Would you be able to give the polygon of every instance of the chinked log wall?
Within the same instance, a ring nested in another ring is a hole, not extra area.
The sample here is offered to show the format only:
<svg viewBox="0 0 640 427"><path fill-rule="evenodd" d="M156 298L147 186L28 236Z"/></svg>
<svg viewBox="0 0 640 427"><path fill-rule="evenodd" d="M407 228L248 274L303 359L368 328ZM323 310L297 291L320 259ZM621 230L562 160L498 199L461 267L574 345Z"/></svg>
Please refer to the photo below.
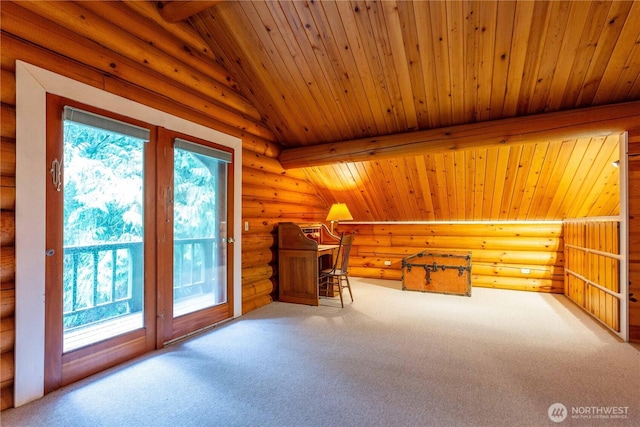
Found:
<svg viewBox="0 0 640 427"><path fill-rule="evenodd" d="M371 224L352 224L344 223L339 225L338 231L357 232L352 249L350 261L350 274L354 276L400 280L402 276L402 258L427 250L442 252L465 250L472 252L472 286L558 293L563 293L563 240L561 223L532 223L528 224L490 223L477 223ZM384 266L385 259L391 261L391 266Z"/></svg>
<svg viewBox="0 0 640 427"><path fill-rule="evenodd" d="M276 159L279 153L273 134L259 122L257 112L235 89L235 83L215 62L209 50L188 25L170 24L173 35L163 30L168 24L161 19L151 2L112 2L64 3L34 2L16 4L3 1L1 12L1 81L0 226L1 380L1 410L13 406L15 274L15 161L16 133L15 110L16 101L15 60L21 60L183 118L241 138L243 143L243 221L249 222L249 231L243 232L242 281L242 304L244 313L270 302L276 289L275 245L277 223L281 220L299 222L320 220L319 212L326 213L326 207L300 171L284 171Z"/></svg>

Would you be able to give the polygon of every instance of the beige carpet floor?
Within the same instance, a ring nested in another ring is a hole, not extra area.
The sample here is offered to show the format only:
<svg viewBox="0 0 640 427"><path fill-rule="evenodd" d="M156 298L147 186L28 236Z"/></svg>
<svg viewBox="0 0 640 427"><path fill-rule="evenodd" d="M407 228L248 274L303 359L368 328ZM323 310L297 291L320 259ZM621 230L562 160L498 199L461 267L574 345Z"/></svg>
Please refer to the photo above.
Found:
<svg viewBox="0 0 640 427"><path fill-rule="evenodd" d="M322 299L320 308L276 302L209 331L67 387L19 408L6 411L0 415L2 426L436 426L640 425L640 348L621 342L563 296L477 288L470 297L401 291L399 282L352 278L355 303L347 297L344 310L337 299Z"/></svg>

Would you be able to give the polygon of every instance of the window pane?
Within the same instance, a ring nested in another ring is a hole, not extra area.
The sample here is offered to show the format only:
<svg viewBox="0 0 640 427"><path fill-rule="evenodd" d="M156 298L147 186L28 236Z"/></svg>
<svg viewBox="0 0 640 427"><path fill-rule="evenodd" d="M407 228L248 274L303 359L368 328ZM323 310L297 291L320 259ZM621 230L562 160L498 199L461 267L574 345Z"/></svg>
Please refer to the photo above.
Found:
<svg viewBox="0 0 640 427"><path fill-rule="evenodd" d="M96 127L64 120L64 233L64 270L63 274L64 292L64 351L68 351L143 327L143 255L144 145L145 141Z"/></svg>
<svg viewBox="0 0 640 427"><path fill-rule="evenodd" d="M174 149L174 317L179 316L216 305L227 302L226 285L226 226L227 208L226 204L227 172L227 164L218 158L208 155L202 150L193 151L183 145Z"/></svg>

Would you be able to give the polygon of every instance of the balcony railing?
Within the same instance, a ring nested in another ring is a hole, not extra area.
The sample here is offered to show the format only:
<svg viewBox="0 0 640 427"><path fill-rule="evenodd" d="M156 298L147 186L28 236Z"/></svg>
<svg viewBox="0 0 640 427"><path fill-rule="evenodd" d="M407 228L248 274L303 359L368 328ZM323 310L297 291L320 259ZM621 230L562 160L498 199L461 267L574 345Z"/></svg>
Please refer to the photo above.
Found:
<svg viewBox="0 0 640 427"><path fill-rule="evenodd" d="M105 320L143 311L143 242L114 243L86 246L64 247L64 328L68 330ZM174 241L174 289L175 301L211 291L215 282L214 261L216 238L205 239L182 239Z"/></svg>

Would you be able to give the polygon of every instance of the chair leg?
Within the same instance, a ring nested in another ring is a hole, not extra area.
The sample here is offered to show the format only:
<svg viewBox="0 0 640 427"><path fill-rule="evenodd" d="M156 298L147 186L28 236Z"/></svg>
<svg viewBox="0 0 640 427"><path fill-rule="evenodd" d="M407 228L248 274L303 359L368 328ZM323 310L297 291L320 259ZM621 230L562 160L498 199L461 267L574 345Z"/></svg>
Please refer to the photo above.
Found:
<svg viewBox="0 0 640 427"><path fill-rule="evenodd" d="M347 283L347 287L349 291L350 296L353 303L353 296L352 291L348 277L348 275L347 275L343 277L345 279Z"/></svg>
<svg viewBox="0 0 640 427"><path fill-rule="evenodd" d="M336 278L338 287L341 304L341 307L344 308L343 295L342 290L341 277L337 276Z"/></svg>

